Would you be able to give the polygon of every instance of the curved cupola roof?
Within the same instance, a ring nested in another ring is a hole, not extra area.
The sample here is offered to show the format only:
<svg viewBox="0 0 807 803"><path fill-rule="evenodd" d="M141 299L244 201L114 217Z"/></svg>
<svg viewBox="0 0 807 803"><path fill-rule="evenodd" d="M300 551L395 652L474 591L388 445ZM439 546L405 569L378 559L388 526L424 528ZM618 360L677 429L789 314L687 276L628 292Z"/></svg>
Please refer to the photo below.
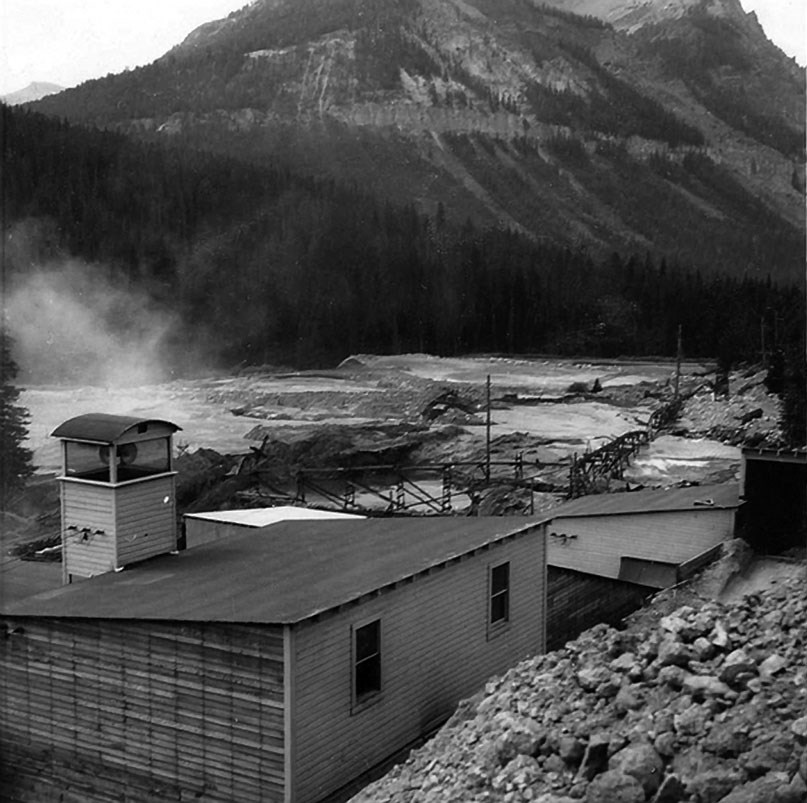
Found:
<svg viewBox="0 0 807 803"><path fill-rule="evenodd" d="M88 413L66 420L54 430L51 435L62 439L83 441L111 445L131 434L145 434L152 430L157 434L166 434L166 429L171 433L182 429L177 424L161 419L155 419L99 413Z"/></svg>

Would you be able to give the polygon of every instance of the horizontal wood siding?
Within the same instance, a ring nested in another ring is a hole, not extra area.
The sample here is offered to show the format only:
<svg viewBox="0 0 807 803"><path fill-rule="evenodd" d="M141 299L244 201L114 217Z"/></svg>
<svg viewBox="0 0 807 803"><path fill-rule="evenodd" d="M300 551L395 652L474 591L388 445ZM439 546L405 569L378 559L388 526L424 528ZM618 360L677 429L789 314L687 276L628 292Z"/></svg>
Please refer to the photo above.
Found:
<svg viewBox="0 0 807 803"><path fill-rule="evenodd" d="M412 741L454 710L458 702L482 687L487 678L544 649L545 581L545 544L541 530L491 548L315 622L295 628L295 685L293 714L294 800L310 803L339 788ZM378 616L381 620L382 692L376 702L351 714L351 626ZM510 560L510 627L488 641L488 567Z"/></svg>
<svg viewBox="0 0 807 803"><path fill-rule="evenodd" d="M65 572L80 577L87 577L107 572L116 567L115 540L114 489L108 486L83 483L61 482L63 516L62 531L64 540Z"/></svg>
<svg viewBox="0 0 807 803"><path fill-rule="evenodd" d="M547 585L547 650L558 649L587 629L601 622L617 627L627 615L641 606L648 597L655 593L655 589L564 569L549 566Z"/></svg>
<svg viewBox="0 0 807 803"><path fill-rule="evenodd" d="M4 620L9 629L23 628L0 641L0 779L4 801L87 801L199 800L204 801L282 801L284 797L284 660L282 628L254 626L23 618Z"/></svg>
<svg viewBox="0 0 807 803"><path fill-rule="evenodd" d="M619 576L620 562L623 556L676 564L684 562L714 545L733 536L734 510L700 510L625 515L558 518L550 522L547 543L547 560L549 565L614 579ZM552 537L552 533L577 537L573 538Z"/></svg>
<svg viewBox="0 0 807 803"><path fill-rule="evenodd" d="M118 564L122 566L176 549L175 476L167 476L134 483L117 487L116 515L118 539Z"/></svg>

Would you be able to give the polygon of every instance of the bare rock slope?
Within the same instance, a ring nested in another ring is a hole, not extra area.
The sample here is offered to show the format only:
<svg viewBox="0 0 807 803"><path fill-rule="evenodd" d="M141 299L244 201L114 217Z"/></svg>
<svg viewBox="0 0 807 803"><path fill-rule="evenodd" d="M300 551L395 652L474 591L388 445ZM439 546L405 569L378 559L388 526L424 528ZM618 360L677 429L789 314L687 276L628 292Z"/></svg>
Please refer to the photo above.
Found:
<svg viewBox="0 0 807 803"><path fill-rule="evenodd" d="M500 678L490 680L481 695L464 703L437 736L382 779L353 798L353 803L402 803L412 801L540 801L544 803L641 803L648 800L657 803L798 803L807 797L807 567L793 565L790 577L728 605L701 597L693 589L663 592L652 608L642 611L624 632L597 625L560 650L522 662Z"/></svg>

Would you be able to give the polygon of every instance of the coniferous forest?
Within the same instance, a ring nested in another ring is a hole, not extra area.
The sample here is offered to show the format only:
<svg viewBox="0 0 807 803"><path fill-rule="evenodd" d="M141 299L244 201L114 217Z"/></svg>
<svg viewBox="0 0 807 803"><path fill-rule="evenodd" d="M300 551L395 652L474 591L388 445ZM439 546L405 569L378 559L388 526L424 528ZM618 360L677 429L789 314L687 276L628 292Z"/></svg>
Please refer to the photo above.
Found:
<svg viewBox="0 0 807 803"><path fill-rule="evenodd" d="M173 339L207 344L222 363L286 362L301 366L335 361L355 352L425 351L442 354L477 352L583 354L593 356L673 356L681 325L687 357L716 357L729 362L758 359L763 346L771 353L803 355L804 289L763 279L704 273L645 254L595 256L508 231L451 223L441 207L434 216L378 200L356 187L297 175L280 165L262 167L200 151L137 143L120 135L77 126L3 106L4 215L6 235L20 224L35 229L39 257L53 261L59 256L79 258L123 285L146 292L155 305L176 312L181 323ZM6 249L6 279L10 287L23 281L32 264L31 250Z"/></svg>

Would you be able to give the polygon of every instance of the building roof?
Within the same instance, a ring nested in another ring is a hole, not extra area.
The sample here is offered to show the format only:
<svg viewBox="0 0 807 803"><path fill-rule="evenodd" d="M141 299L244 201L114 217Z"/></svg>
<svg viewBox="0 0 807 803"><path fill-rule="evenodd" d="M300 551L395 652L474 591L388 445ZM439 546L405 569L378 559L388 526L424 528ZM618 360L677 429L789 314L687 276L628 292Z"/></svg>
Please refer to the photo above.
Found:
<svg viewBox="0 0 807 803"><path fill-rule="evenodd" d="M8 607L3 613L16 616L228 622L279 624L298 622L380 590L511 537L528 533L541 525L540 520L505 517L426 517L282 522L265 528L265 534L248 532L171 555L162 556L135 565L119 573L111 572L35 595Z"/></svg>
<svg viewBox="0 0 807 803"><path fill-rule="evenodd" d="M669 512L699 509L732 509L740 507L739 486L736 482L717 485L705 486L693 486L669 489L647 489L638 491L590 495L574 499L546 512L546 517L553 519L569 517L601 516Z"/></svg>
<svg viewBox="0 0 807 803"><path fill-rule="evenodd" d="M786 449L747 447L742 448L742 456L747 460L751 460L755 459L778 462L807 463L807 446L798 448Z"/></svg>
<svg viewBox="0 0 807 803"><path fill-rule="evenodd" d="M87 441L103 444L111 444L116 442L125 434L131 430L154 424L165 426L173 432L182 429L177 425L165 420L133 417L100 413L88 413L70 419L64 422L53 431L51 435L62 439Z"/></svg>
<svg viewBox="0 0 807 803"><path fill-rule="evenodd" d="M355 514L293 506L277 506L275 507L193 513L185 514L185 518L196 519L227 524L234 524L254 528L260 528L283 521L313 519L317 520L334 519L360 519L365 517Z"/></svg>

